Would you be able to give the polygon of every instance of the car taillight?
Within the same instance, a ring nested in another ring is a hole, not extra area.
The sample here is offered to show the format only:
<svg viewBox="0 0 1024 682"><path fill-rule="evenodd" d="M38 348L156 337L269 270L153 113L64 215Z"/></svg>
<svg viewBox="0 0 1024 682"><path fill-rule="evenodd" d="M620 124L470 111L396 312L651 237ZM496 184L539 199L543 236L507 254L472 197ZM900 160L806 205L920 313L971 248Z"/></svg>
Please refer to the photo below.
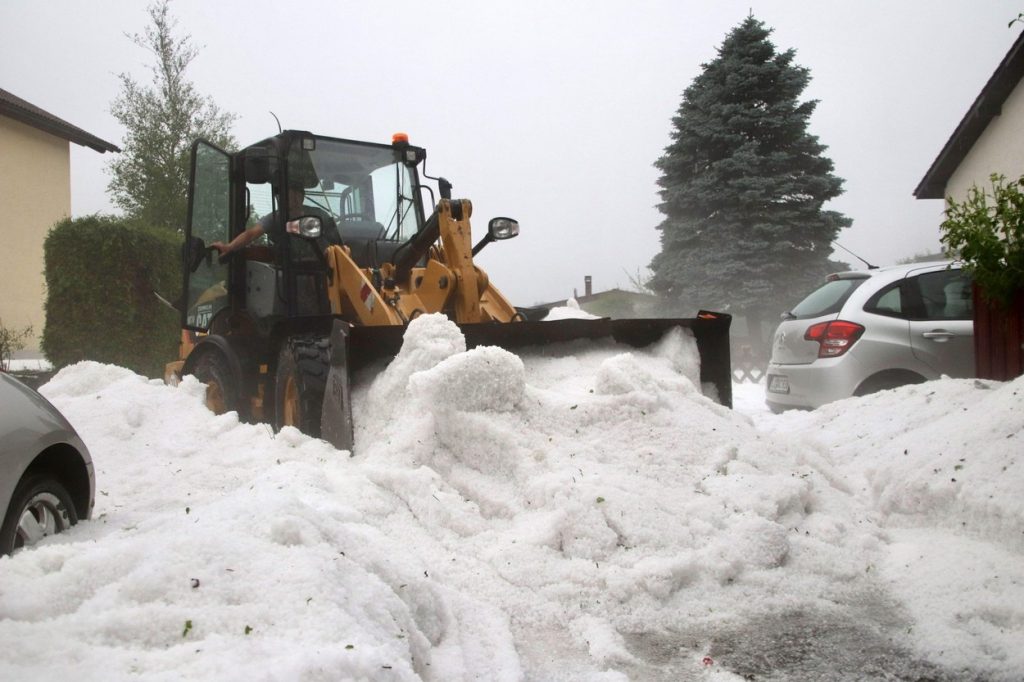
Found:
<svg viewBox="0 0 1024 682"><path fill-rule="evenodd" d="M818 358L824 358L837 357L843 355L861 336L865 330L863 326L850 322L838 320L829 322L818 323L808 328L803 337L807 340L819 342Z"/></svg>

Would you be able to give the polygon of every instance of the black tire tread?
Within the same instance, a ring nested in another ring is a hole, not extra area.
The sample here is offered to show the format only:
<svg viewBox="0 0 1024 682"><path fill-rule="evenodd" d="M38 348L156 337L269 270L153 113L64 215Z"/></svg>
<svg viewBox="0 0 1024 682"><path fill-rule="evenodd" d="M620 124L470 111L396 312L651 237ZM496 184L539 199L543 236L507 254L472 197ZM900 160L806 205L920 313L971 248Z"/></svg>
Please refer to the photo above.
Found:
<svg viewBox="0 0 1024 682"><path fill-rule="evenodd" d="M329 370L330 354L330 341L328 337L317 335L302 335L288 338L282 348L279 361L277 381L279 385L282 381L282 370L287 370L289 358L294 370L299 393L301 422L300 430L310 436L319 437L321 432L320 415ZM281 390L279 386L276 390L277 398L275 407L277 429L282 427Z"/></svg>
<svg viewBox="0 0 1024 682"><path fill-rule="evenodd" d="M236 411L244 421L245 416L241 411L240 387L232 376L232 372L227 360L220 351L210 349L205 351L198 359L192 372L196 379L205 384L215 380L220 386L227 411Z"/></svg>
<svg viewBox="0 0 1024 682"><path fill-rule="evenodd" d="M57 479L50 474L45 472L29 473L21 479L13 492L10 505L0 526L0 555L9 554L13 551L17 525L22 512L30 499L38 493L44 491L50 492L58 498L65 514L68 527L76 525L79 519L71 497L64 485Z"/></svg>

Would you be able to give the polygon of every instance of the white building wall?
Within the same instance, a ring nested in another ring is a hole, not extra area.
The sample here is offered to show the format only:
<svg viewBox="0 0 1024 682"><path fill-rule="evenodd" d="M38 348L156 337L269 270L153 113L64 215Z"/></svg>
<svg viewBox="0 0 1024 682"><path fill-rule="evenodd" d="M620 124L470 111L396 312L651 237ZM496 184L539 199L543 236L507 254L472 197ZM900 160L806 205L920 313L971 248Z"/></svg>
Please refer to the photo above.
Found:
<svg viewBox="0 0 1024 682"><path fill-rule="evenodd" d="M963 201L970 186L989 187L989 176L993 173L1000 173L1013 180L1024 175L1024 79L1015 88L1003 104L1000 115L992 119L982 134L947 183L945 193L958 201Z"/></svg>

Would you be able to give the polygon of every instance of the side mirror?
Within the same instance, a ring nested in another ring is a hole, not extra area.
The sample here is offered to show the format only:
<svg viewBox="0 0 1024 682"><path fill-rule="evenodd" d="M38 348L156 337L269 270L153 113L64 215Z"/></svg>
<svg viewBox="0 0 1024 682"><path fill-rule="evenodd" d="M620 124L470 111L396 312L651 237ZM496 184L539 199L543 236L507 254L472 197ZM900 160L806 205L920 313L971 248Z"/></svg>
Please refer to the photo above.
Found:
<svg viewBox="0 0 1024 682"><path fill-rule="evenodd" d="M519 235L519 225L517 221L511 218L503 217L497 217L488 222L488 232L473 248L472 255L475 256L488 244L493 241L509 239Z"/></svg>
<svg viewBox="0 0 1024 682"><path fill-rule="evenodd" d="M314 239L320 237L322 230L322 223L320 218L315 216L303 216L297 219L291 220L286 223L286 232L299 235L305 238Z"/></svg>
<svg viewBox="0 0 1024 682"><path fill-rule="evenodd" d="M502 240L512 238L518 236L519 232L519 225L517 221L511 218L501 217L496 217L491 220L488 225L488 230L489 234L493 240Z"/></svg>

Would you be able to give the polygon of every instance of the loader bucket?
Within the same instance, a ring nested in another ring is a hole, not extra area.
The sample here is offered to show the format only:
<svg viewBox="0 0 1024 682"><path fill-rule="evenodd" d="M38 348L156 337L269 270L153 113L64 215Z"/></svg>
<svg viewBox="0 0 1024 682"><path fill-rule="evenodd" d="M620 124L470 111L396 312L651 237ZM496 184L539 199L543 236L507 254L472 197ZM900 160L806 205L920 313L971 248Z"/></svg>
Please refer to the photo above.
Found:
<svg viewBox="0 0 1024 682"><path fill-rule="evenodd" d="M688 328L693 333L700 358L700 382L715 386L720 404L732 408L732 382L729 339L730 315L701 311L696 318L658 319L570 319L551 321L529 321L500 324L459 324L468 349L480 346L496 346L512 351L518 349L584 339L613 339L617 342L639 348L655 343L674 327ZM331 366L324 397L321 430L322 437L340 449L352 449L353 436L349 385L352 375L377 361L395 358L401 349L405 328L398 326L354 326L336 319L331 334Z"/></svg>

